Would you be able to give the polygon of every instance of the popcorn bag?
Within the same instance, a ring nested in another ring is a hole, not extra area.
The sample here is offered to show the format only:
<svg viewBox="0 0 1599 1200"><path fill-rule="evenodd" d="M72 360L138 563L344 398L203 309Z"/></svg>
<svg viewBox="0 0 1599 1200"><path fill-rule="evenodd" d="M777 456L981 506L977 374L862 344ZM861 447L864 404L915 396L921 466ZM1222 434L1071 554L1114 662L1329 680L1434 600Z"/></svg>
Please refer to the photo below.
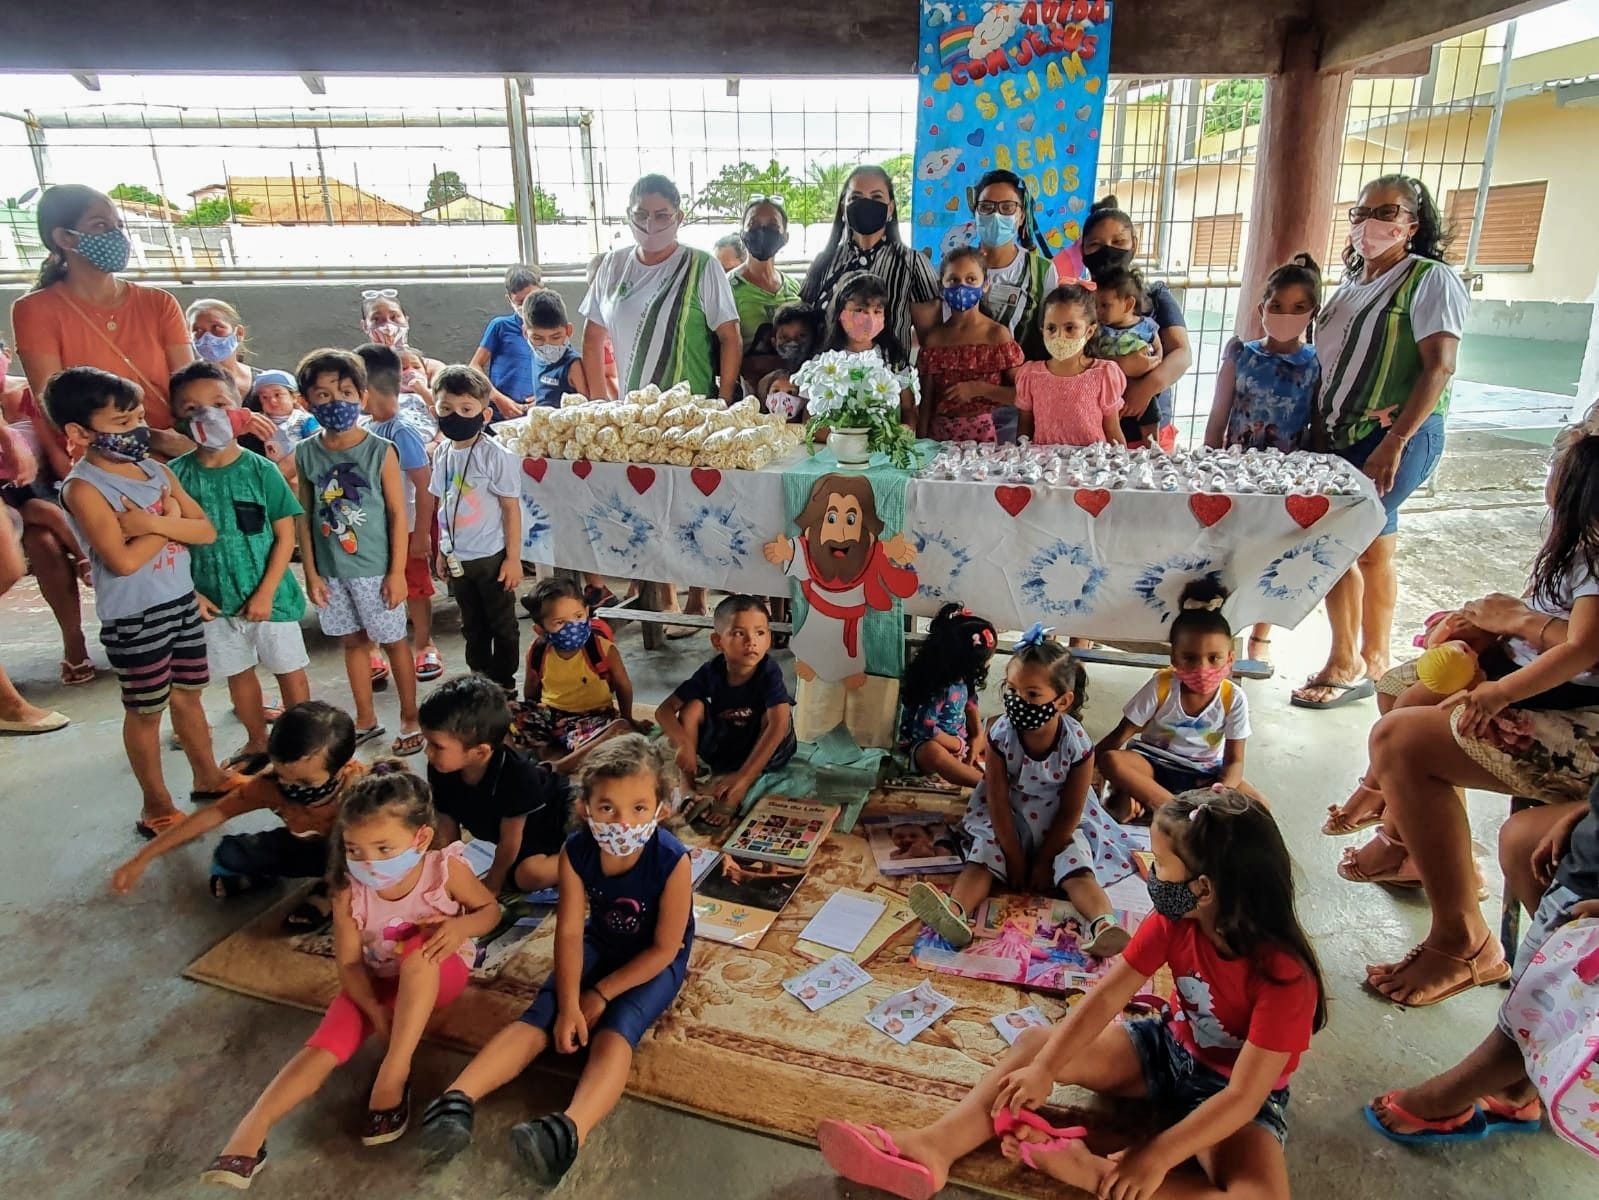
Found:
<svg viewBox="0 0 1599 1200"><path fill-rule="evenodd" d="M1587 918L1558 927L1537 954L1506 1000L1505 1013L1523 1055L1527 1073L1539 1092L1556 1134L1599 1160L1599 918Z"/></svg>

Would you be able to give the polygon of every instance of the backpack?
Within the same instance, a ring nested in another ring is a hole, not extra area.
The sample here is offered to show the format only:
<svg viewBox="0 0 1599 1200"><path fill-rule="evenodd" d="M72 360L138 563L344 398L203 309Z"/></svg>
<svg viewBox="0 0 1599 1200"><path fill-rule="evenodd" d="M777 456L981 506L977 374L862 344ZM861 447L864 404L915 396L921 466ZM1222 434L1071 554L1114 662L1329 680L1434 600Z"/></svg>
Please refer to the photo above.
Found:
<svg viewBox="0 0 1599 1200"><path fill-rule="evenodd" d="M608 622L602 618L591 618L591 634L583 649L590 667L601 680L608 679L609 666L606 656L597 644L602 637L614 643L614 634ZM547 639L541 635L534 641L529 650L526 663L526 677L542 677L542 668L549 648Z"/></svg>

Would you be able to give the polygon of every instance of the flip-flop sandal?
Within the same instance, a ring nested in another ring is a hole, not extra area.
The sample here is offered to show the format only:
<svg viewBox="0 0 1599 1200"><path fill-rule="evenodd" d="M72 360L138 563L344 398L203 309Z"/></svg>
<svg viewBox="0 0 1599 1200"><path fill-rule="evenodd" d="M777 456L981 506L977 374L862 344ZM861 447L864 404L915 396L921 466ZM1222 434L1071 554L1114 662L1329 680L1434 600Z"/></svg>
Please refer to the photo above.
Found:
<svg viewBox="0 0 1599 1200"><path fill-rule="evenodd" d="M666 627L665 637L669 640L676 641L690 638L707 631L703 628L692 626L670 625Z"/></svg>
<svg viewBox="0 0 1599 1200"><path fill-rule="evenodd" d="M73 663L64 659L60 661L59 679L64 686L81 686L94 681L97 676L97 671L92 660L86 658L80 662Z"/></svg>
<svg viewBox="0 0 1599 1200"><path fill-rule="evenodd" d="M1290 705L1316 711L1334 709L1375 695L1375 683L1368 678L1352 683L1341 683L1311 678L1299 690L1326 689L1337 693L1332 699L1316 701L1303 699L1297 695L1290 695Z"/></svg>
<svg viewBox="0 0 1599 1200"><path fill-rule="evenodd" d="M1040 1169L1032 1156L1034 1152L1057 1151L1085 1137L1088 1131L1084 1126L1075 1126L1062 1129L1051 1125L1037 1113L1029 1110L1012 1113L1007 1107L993 1117L995 1134L1000 1137L1015 1133L1019 1127L1028 1127L1045 1134L1048 1140L1041 1142L1025 1141L1018 1138L1019 1153L1025 1165L1034 1170Z"/></svg>
<svg viewBox="0 0 1599 1200"><path fill-rule="evenodd" d="M1321 831L1324 835L1333 837L1346 836L1376 825L1380 825L1383 819L1381 813L1369 813L1352 821L1343 814L1343 808L1356 798L1352 795L1343 805L1328 805L1329 816L1322 826ZM1363 791L1382 796L1381 789L1361 779L1357 783L1356 793Z"/></svg>
<svg viewBox="0 0 1599 1200"><path fill-rule="evenodd" d="M207 790L191 790L189 797L190 801L195 804L212 803L226 796L233 788L233 782L230 781L229 785L219 789Z"/></svg>
<svg viewBox="0 0 1599 1200"><path fill-rule="evenodd" d="M1106 914L1094 919L1090 924L1087 938L1081 947L1090 955L1101 959L1113 957L1122 953L1131 941L1131 935L1110 915Z"/></svg>
<svg viewBox="0 0 1599 1200"><path fill-rule="evenodd" d="M149 819L140 819L135 826L136 833L141 837L147 840L153 840L168 829L185 819L185 814L176 812Z"/></svg>
<svg viewBox="0 0 1599 1200"><path fill-rule="evenodd" d="M829 1119L820 1123L817 1136L819 1148L826 1162L842 1177L852 1182L876 1188L905 1200L931 1200L938 1190L929 1169L924 1165L902 1157L890 1136L878 1126L867 1125L860 1127L876 1135L882 1142L881 1148L872 1144L859 1129L843 1121Z"/></svg>
<svg viewBox="0 0 1599 1200"><path fill-rule="evenodd" d="M1541 1131L1543 1109L1540 1100L1536 1098L1519 1107L1510 1105L1491 1096L1484 1096L1476 1102L1481 1111L1489 1134L1504 1132L1527 1133Z"/></svg>
<svg viewBox="0 0 1599 1200"><path fill-rule="evenodd" d="M417 680L421 682L428 682L439 678L444 672L441 658L437 651L429 650L418 655L415 661L415 671Z"/></svg>
<svg viewBox="0 0 1599 1200"><path fill-rule="evenodd" d="M264 702L262 715L266 724L271 725L276 723L283 715L285 710L281 702L277 700Z"/></svg>
<svg viewBox="0 0 1599 1200"><path fill-rule="evenodd" d="M381 738L386 734L386 729L381 725L375 725L367 728L355 730L355 745L359 746Z"/></svg>
<svg viewBox="0 0 1599 1200"><path fill-rule="evenodd" d="M238 1190L248 1190L255 1176L263 1169L268 1154L264 1143L256 1155L218 1155L200 1176L200 1182L225 1185Z"/></svg>
<svg viewBox="0 0 1599 1200"><path fill-rule="evenodd" d="M387 1144L401 1138L408 1129L411 1103L411 1086L409 1080L405 1085L400 1103L393 1107L379 1110L367 1109L360 1139L363 1146L375 1146Z"/></svg>
<svg viewBox="0 0 1599 1200"><path fill-rule="evenodd" d="M961 949L971 944L973 935L963 910L952 898L929 884L918 881L907 890L907 901L914 914L954 948Z"/></svg>
<svg viewBox="0 0 1599 1200"><path fill-rule="evenodd" d="M219 764L220 768L225 771L241 771L256 758L265 755L266 751L254 751L245 747L241 747L232 753Z"/></svg>
<svg viewBox="0 0 1599 1200"><path fill-rule="evenodd" d="M283 921L283 931L293 934L313 933L323 928L331 921L332 913L331 903L326 883L318 882L301 902L286 915Z"/></svg>
<svg viewBox="0 0 1599 1200"><path fill-rule="evenodd" d="M392 753L401 757L411 756L423 750L426 744L424 735L419 731L408 733L402 733L395 738L390 747Z"/></svg>
<svg viewBox="0 0 1599 1200"><path fill-rule="evenodd" d="M371 684L374 689L381 689L387 686L390 675L390 669L381 656L374 654L370 657L369 664L371 675Z"/></svg>
<svg viewBox="0 0 1599 1200"><path fill-rule="evenodd" d="M511 1130L511 1139L517 1156L538 1184L545 1189L555 1188L574 1163L578 1152L578 1142L575 1124L565 1113L551 1113L534 1121L519 1123Z"/></svg>
<svg viewBox="0 0 1599 1200"><path fill-rule="evenodd" d="M1439 1119L1422 1118L1406 1111L1395 1102L1398 1090L1385 1094L1364 1107L1363 1112L1369 1125L1385 1138L1395 1142L1411 1145L1470 1142L1480 1141L1487 1136L1487 1125L1480 1110L1474 1107L1454 1117ZM1419 1132L1408 1133L1392 1130L1383 1124L1378 1113L1379 1107L1393 1114L1408 1124L1418 1126Z"/></svg>
<svg viewBox="0 0 1599 1200"><path fill-rule="evenodd" d="M424 1111L419 1137L422 1147L432 1161L441 1162L451 1158L469 1145L472 1139L475 1111L475 1101L459 1090L450 1090L435 1098Z"/></svg>
<svg viewBox="0 0 1599 1200"><path fill-rule="evenodd" d="M1512 971L1511 964L1502 958L1494 967L1484 970L1479 963L1483 955L1498 948L1498 941L1491 934L1473 955L1466 957L1452 954L1421 943L1413 947L1399 963L1395 964L1395 972L1399 971L1426 952L1468 968L1469 976L1429 999L1420 1001L1400 1000L1386 994L1376 987L1370 975L1363 981L1363 985L1379 998L1406 1008L1431 1007L1473 988L1497 985L1510 978Z"/></svg>

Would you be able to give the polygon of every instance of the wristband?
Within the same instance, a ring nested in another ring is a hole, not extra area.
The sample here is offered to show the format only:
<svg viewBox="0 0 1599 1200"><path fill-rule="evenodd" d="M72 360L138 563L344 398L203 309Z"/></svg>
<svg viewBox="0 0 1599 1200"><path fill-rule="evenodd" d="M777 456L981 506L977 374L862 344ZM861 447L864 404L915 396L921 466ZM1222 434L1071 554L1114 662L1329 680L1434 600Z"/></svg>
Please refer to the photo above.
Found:
<svg viewBox="0 0 1599 1200"><path fill-rule="evenodd" d="M604 993L598 985L591 985L590 990L600 997L607 1005L611 1002L611 998Z"/></svg>

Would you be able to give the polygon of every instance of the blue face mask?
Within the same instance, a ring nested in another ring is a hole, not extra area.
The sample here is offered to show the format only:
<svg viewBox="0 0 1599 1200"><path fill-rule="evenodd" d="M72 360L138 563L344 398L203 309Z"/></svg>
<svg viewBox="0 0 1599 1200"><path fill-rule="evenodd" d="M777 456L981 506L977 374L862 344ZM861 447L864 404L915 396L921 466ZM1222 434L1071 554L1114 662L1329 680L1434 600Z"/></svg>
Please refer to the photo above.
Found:
<svg viewBox="0 0 1599 1200"><path fill-rule="evenodd" d="M352 878L357 882L374 889L380 889L393 886L422 861L422 852L413 846L390 858L361 861L347 860L347 867Z"/></svg>
<svg viewBox="0 0 1599 1200"><path fill-rule="evenodd" d="M547 635L549 643L554 649L563 652L576 651L588 643L591 635L591 622L586 620L569 622L558 630Z"/></svg>
<svg viewBox="0 0 1599 1200"><path fill-rule="evenodd" d="M70 229L79 239L75 250L98 270L112 274L119 272L126 267L131 251L131 244L127 235L122 229L112 229L100 233L86 234Z"/></svg>
<svg viewBox="0 0 1599 1200"><path fill-rule="evenodd" d="M236 332L225 337L209 333L202 333L193 339L194 348L199 359L212 363L224 361L237 351L240 340Z"/></svg>
<svg viewBox="0 0 1599 1200"><path fill-rule="evenodd" d="M362 410L359 402L340 399L313 406L313 412L318 422L330 432L337 433L348 431L355 426Z"/></svg>
<svg viewBox="0 0 1599 1200"><path fill-rule="evenodd" d="M943 298L946 305L954 312L966 311L977 306L982 298L984 291L982 286L958 284L943 287Z"/></svg>
<svg viewBox="0 0 1599 1200"><path fill-rule="evenodd" d="M1020 216L997 213L980 214L977 219L977 227L980 243L985 246L996 247L1009 244L1015 240Z"/></svg>

